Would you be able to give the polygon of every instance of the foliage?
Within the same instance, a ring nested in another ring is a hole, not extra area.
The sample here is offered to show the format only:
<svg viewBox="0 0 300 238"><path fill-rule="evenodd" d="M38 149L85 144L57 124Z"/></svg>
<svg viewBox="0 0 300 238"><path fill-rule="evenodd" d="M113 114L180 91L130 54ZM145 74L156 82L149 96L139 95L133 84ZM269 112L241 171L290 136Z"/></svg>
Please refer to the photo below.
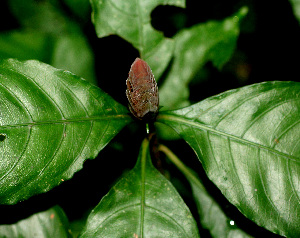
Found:
<svg viewBox="0 0 300 238"><path fill-rule="evenodd" d="M110 190L97 195L98 205L91 203L84 213L91 211L88 216L81 214L80 237L197 237L209 235L213 237L249 237L258 235L237 221L235 226L224 204L237 208L244 222L266 235L275 234L290 237L300 237L300 223L298 217L300 213L300 147L299 143L300 83L293 81L273 81L256 83L227 91L194 103L192 99L199 88L190 85L203 85L207 72L227 70L233 62L243 22L251 12L251 5L240 7L220 19L185 25L179 15L174 14L178 28L173 36L168 37L154 27L155 12L159 5L173 5L181 14L186 5L184 0L119 1L91 0L92 20L98 38L104 38L114 34L131 44L138 52L140 57L149 64L159 84L160 110L155 122L146 124L133 118L126 107L105 92L94 84L105 81L113 81L113 89L117 88L115 74L118 70L117 60L112 62L108 78L104 76L102 65L94 67L95 54L92 50L90 36L84 32L91 5L85 0L70 1L66 0L29 1L11 0L8 7L17 20L20 27L0 34L0 185L0 210L7 211L7 205L14 207L36 198L47 197L59 185L72 182L79 173L88 169L84 163L89 159L96 159L102 167L106 161L113 161L115 169L107 172L107 177L112 174L115 181L100 180L86 181L90 190L99 191L106 185ZM50 206L12 222L4 220L0 226L0 237L31 237L37 234L41 237L66 237L75 236L74 219L69 223L63 209L55 203ZM240 78L246 77L249 69L245 66L236 71ZM77 195L67 199L78 201L82 192L78 188ZM116 172L119 165L123 165L119 178ZM114 158L112 151L120 151L118 158ZM122 82L125 91L125 81L129 67ZM185 151L183 141L190 147ZM124 165L133 161L134 167ZM296 2L291 0L297 13ZM95 79L99 73L100 81Z"/></svg>

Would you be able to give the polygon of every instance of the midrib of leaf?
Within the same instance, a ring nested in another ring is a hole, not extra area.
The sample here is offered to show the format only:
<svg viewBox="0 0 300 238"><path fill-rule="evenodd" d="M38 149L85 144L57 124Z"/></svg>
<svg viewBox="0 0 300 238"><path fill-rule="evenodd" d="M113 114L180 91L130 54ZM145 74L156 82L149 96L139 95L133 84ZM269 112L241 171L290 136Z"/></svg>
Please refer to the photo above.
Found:
<svg viewBox="0 0 300 238"><path fill-rule="evenodd" d="M92 122L95 121L110 120L125 119L129 119L131 118L130 115L124 114L120 114L116 115L108 115L96 116L86 117L71 119L64 119L54 120L35 122L31 122L18 124L10 125L0 125L0 128L4 129L8 128L12 128L29 126L29 127L41 125L54 124L64 124L80 122L84 122L88 121Z"/></svg>
<svg viewBox="0 0 300 238"><path fill-rule="evenodd" d="M160 121L160 119L168 121L172 121L177 122L181 124L185 124L189 126L194 127L210 132L224 136L229 138L230 139L240 142L244 144L247 144L251 146L256 147L260 149L263 149L272 153L277 154L289 160L291 160L295 162L298 162L298 158L294 156L284 153L269 147L253 142L237 136L220 131L205 125L198 122L192 121L188 119L171 115L158 115L157 119ZM169 125L166 123L165 123L165 124Z"/></svg>

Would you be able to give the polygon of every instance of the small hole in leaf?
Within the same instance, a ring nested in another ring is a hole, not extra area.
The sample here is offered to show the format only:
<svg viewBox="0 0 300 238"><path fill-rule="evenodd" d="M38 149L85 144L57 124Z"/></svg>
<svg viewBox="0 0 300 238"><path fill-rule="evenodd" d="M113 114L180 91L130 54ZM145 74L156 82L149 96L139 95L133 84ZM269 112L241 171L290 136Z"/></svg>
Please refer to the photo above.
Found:
<svg viewBox="0 0 300 238"><path fill-rule="evenodd" d="M183 9L178 7L170 6L159 6L153 10L151 14L151 23L153 27L154 28L159 31L162 31L166 37L172 37L179 31L185 27L187 22L187 18L186 11Z"/></svg>
<svg viewBox="0 0 300 238"><path fill-rule="evenodd" d="M6 135L4 134L0 134L0 142L5 140L6 139Z"/></svg>

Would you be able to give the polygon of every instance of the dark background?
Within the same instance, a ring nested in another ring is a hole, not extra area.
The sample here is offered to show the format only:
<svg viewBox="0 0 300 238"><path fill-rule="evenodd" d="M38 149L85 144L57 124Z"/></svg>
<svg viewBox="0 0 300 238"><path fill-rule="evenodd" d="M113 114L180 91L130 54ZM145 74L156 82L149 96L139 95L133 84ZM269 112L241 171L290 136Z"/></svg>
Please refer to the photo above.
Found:
<svg viewBox="0 0 300 238"><path fill-rule="evenodd" d="M152 24L154 28L164 32L165 36L172 37L181 29L186 28L198 23L202 23L212 20L220 20L231 15L241 7L247 5L249 9L249 13L242 23L236 50L229 62L219 71L213 67L211 63L207 63L203 69L199 69L199 73L190 84L190 102L196 102L227 90L265 81L299 81L300 29L298 21L294 17L291 6L287 0L269 1L242 0L238 1L197 1L187 0L186 9L168 6L157 7L152 13ZM86 161L82 170L75 174L71 180L64 183L45 194L35 196L26 201L13 206L0 206L1 223L13 223L34 213L58 204L62 206L71 222L85 217L88 213L110 189L112 185L124 171L124 168L130 169L134 166L144 133L141 125L129 125L102 151L96 159ZM95 54L95 69L99 86L121 103L126 105L125 90L125 82L131 64L138 55L137 51L127 42L116 36L111 36L100 39L96 37L95 31L90 19L82 20L73 15L66 5L60 0L62 10L80 24L90 43ZM275 237L275 235L260 228L240 214L235 207L231 206L216 187L208 180L192 150L182 141L161 141L168 146L188 165L193 168L197 167L199 174L209 190L221 205L230 218L236 221L238 225L254 236L263 235L267 237ZM155 163L161 168L162 172L172 180L197 219L196 209L191 197L188 183L180 173L160 155ZM0 31L3 32L20 28L18 20L12 15L6 1L0 1ZM209 237L207 230L200 230L202 236Z"/></svg>

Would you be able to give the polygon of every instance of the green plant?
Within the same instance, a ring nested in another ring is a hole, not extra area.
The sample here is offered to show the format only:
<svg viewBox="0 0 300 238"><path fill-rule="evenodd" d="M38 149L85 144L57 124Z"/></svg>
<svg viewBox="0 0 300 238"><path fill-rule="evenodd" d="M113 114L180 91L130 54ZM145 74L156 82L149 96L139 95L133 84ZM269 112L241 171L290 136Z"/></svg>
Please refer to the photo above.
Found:
<svg viewBox="0 0 300 238"><path fill-rule="evenodd" d="M130 127L126 139L131 148L136 148L133 137L141 129L142 139L137 161L133 169L123 173L118 181L91 212L81 233L81 237L199 237L199 229L207 229L212 237L251 237L243 229L232 225L216 197L212 196L200 178L201 167L187 151L178 156L167 145L180 137L194 150L208 177L229 201L246 217L275 234L291 237L298 237L300 233L299 211L300 183L299 117L300 113L300 84L292 81L284 82L276 81L259 83L224 92L193 104L189 98L189 85L203 66L209 61L220 70L233 54L239 34L240 23L249 10L244 6L231 16L221 20L198 24L180 31L172 39L166 37L151 26L150 12L160 4L168 4L180 7L186 6L184 0L120 2L91 0L93 12L92 19L99 38L116 34L132 44L139 54L150 66L159 84L160 110L153 125L149 124L151 133L146 133L146 124L133 119L127 108L95 85L95 74L91 72L93 57L80 29L72 21L64 20L66 28L62 30L65 41L61 44L55 28L50 27L43 32L34 30L5 34L2 39L7 45L11 39L22 39L26 34L30 40L22 42L28 50L28 43L40 49L33 58L47 61L58 68L67 68L70 64L79 75L87 75L88 81L65 70L61 70L36 60L22 61L15 59L2 59L0 66L0 204L16 204L35 195L47 192L63 182L72 178L76 172L82 169L85 160L95 158L124 127ZM68 221L61 208L56 206L46 211L34 214L25 220L0 226L0 237L32 237L35 233L50 237L70 237ZM154 162L166 177L159 173L150 159L158 155L159 159L165 155L183 174L190 185L189 191L197 208L193 216L188 207L167 177L169 173ZM83 66L77 63L73 64L73 49L79 50L88 60ZM73 6L78 17L85 19L86 13L79 11L84 1L78 1L80 8L75 8L71 1L65 1L66 6ZM46 55L43 49L51 45L55 50L52 56ZM35 10L36 2L30 1L23 6ZM66 64L60 57L64 56L60 51L70 55ZM39 4L59 5L57 1L46 1ZM60 15L59 8L53 8L51 13ZM21 16L25 23L31 24L27 16ZM92 181L92 187L97 190L98 181ZM131 153L131 157L136 157L137 151ZM191 163L193 170L188 167L185 163ZM118 149L118 143L111 145ZM125 95L125 77L123 90ZM23 1L13 0L19 4Z"/></svg>

